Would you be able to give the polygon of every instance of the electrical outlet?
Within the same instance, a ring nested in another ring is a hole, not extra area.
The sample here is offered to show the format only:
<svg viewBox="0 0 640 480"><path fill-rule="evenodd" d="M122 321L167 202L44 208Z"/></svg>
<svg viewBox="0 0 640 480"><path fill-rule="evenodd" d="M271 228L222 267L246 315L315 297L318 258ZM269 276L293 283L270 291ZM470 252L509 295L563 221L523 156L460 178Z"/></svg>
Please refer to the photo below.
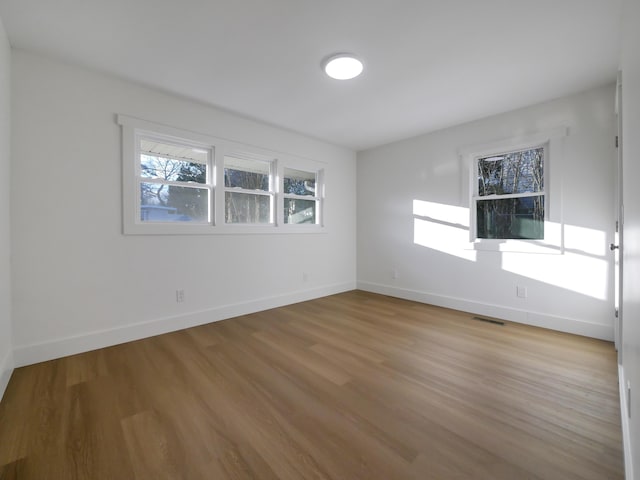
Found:
<svg viewBox="0 0 640 480"><path fill-rule="evenodd" d="M185 301L185 291L182 289L178 289L180 290L176 290L176 302L179 303L184 303Z"/></svg>
<svg viewBox="0 0 640 480"><path fill-rule="evenodd" d="M527 288L523 286L517 286L517 290L516 291L517 297L522 298L527 298Z"/></svg>
<svg viewBox="0 0 640 480"><path fill-rule="evenodd" d="M309 279L309 273L307 272L303 272L302 274L302 278L303 282L307 282Z"/></svg>
<svg viewBox="0 0 640 480"><path fill-rule="evenodd" d="M399 273L397 268L394 268L392 271L392 278L393 280L397 280L399 277Z"/></svg>

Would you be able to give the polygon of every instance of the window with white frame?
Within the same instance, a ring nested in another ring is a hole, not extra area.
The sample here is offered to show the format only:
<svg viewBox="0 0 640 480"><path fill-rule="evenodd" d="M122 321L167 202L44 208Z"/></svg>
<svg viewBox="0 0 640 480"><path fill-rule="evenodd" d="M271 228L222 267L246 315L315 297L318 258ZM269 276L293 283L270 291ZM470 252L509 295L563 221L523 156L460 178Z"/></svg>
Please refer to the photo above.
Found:
<svg viewBox="0 0 640 480"><path fill-rule="evenodd" d="M473 211L475 215L475 237L479 239L501 239L540 240L544 239L545 212L545 145L482 156L475 159L474 167L477 180L473 197Z"/></svg>
<svg viewBox="0 0 640 480"><path fill-rule="evenodd" d="M185 141L172 140L158 136L139 134L137 138L137 180L139 199L136 217L143 223L162 223L185 222L207 224L211 223L212 179L212 150L199 145L191 144Z"/></svg>
<svg viewBox="0 0 640 480"><path fill-rule="evenodd" d="M528 253L561 254L565 251L562 229L562 169L565 141L570 129L560 126L555 128L520 134L514 137L460 148L459 153L462 163L462 191L469 208L469 244L465 247L477 250Z"/></svg>
<svg viewBox="0 0 640 480"><path fill-rule="evenodd" d="M122 128L123 196L123 230L125 234L215 234L290 233L295 232L318 233L325 231L322 216L324 163L316 161L179 129L118 114L117 121Z"/></svg>
<svg viewBox="0 0 640 480"><path fill-rule="evenodd" d="M320 190L321 186L319 179L321 172L298 170L290 168L284 168L283 180L284 212L284 224L320 224L321 194Z"/></svg>
<svg viewBox="0 0 640 480"><path fill-rule="evenodd" d="M236 154L232 156L224 156L225 218L225 224L257 224L268 225L274 223L275 184L273 172L274 168L274 161L253 158Z"/></svg>

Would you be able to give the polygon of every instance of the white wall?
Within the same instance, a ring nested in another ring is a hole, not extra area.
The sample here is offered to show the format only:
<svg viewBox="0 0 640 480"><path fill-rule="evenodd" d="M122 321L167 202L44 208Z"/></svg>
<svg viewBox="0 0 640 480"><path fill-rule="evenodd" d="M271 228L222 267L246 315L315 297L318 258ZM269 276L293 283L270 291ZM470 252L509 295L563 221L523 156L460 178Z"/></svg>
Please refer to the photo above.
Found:
<svg viewBox="0 0 640 480"><path fill-rule="evenodd" d="M627 479L640 479L640 190L638 186L640 179L640 32L640 3L634 0L628 0L625 4L622 48L623 130L622 134L623 158L624 247L623 302L623 326L621 379L623 406L626 406L626 383L630 382L632 391L630 408L631 412L630 418L623 410L623 421L626 445L625 446L627 473Z"/></svg>
<svg viewBox="0 0 640 480"><path fill-rule="evenodd" d="M613 339L612 258L607 246L612 239L613 212L614 110L615 88L611 85L580 94L481 120L362 152L358 156L358 286L363 289L526 323L608 339ZM468 231L452 226L426 222L421 211L414 212L414 205L441 204L443 222L460 224L449 212L451 205L468 217L467 186L460 179L467 175L459 155L460 149L551 129L568 126L569 134L560 142L563 163L552 157L551 179L561 185L549 195L561 196L562 208L552 212L552 220L563 224L565 238L563 255L481 252L466 249L450 235L461 235L468 241ZM527 298L516 297L516 286L527 287ZM439 234L423 235L424 231L439 230Z"/></svg>
<svg viewBox="0 0 640 480"><path fill-rule="evenodd" d="M3 26L0 19L0 173L0 226L0 400L4 392L13 368L11 316L10 258L10 222L9 218L10 192L10 178L8 174L10 170L10 74L11 52L9 42Z"/></svg>
<svg viewBox="0 0 640 480"><path fill-rule="evenodd" d="M12 203L14 353L16 364L20 365L136 338L355 288L355 156L354 152L117 79L21 51L14 51L12 101L13 194ZM182 129L327 162L325 172L327 197L325 214L326 233L277 235L129 236L122 235L121 172L121 133L114 116L120 113ZM176 304L175 289L185 289L186 303ZM303 281L303 270L309 273L308 281Z"/></svg>

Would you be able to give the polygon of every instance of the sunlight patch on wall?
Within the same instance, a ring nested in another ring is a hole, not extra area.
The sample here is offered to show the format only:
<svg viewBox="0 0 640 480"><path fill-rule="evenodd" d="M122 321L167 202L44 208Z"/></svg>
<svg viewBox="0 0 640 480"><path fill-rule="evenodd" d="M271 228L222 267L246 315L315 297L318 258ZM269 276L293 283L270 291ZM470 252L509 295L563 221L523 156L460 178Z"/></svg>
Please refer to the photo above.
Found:
<svg viewBox="0 0 640 480"><path fill-rule="evenodd" d="M503 254L502 265L503 270L600 300L607 300L609 296L609 263L606 257L608 253L606 249L606 233L602 231L569 225L564 225L565 247L562 256L548 255L529 255Z"/></svg>
<svg viewBox="0 0 640 480"><path fill-rule="evenodd" d="M564 229L565 237L565 246L570 250L578 250L585 254L603 257L608 254L606 239L606 233L602 231L570 225L565 225Z"/></svg>
<svg viewBox="0 0 640 480"><path fill-rule="evenodd" d="M500 252L502 267L504 271L601 300L609 299L609 263L607 259L606 235L603 231L553 222L545 222L546 237L544 242L526 242L509 240L510 250L503 250L501 244L494 251ZM477 246L470 242L470 217L468 208L426 201L413 200L414 228L414 243L433 250L473 262L477 261Z"/></svg>
<svg viewBox="0 0 640 480"><path fill-rule="evenodd" d="M440 252L470 261L476 261L476 251L473 250L469 241L469 212L468 208L418 200L413 200L414 228L414 243Z"/></svg>

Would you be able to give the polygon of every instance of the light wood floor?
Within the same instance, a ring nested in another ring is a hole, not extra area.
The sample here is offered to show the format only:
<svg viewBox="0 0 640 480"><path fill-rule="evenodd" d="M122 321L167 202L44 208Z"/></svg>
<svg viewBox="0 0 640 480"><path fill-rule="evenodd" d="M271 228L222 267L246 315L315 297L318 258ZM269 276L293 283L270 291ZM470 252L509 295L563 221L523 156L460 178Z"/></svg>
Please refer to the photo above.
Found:
<svg viewBox="0 0 640 480"><path fill-rule="evenodd" d="M623 479L616 359L613 344L509 323L503 326L473 320L470 314L355 291L26 367L15 370L0 407L0 479L139 479L260 479L420 480Z"/></svg>

